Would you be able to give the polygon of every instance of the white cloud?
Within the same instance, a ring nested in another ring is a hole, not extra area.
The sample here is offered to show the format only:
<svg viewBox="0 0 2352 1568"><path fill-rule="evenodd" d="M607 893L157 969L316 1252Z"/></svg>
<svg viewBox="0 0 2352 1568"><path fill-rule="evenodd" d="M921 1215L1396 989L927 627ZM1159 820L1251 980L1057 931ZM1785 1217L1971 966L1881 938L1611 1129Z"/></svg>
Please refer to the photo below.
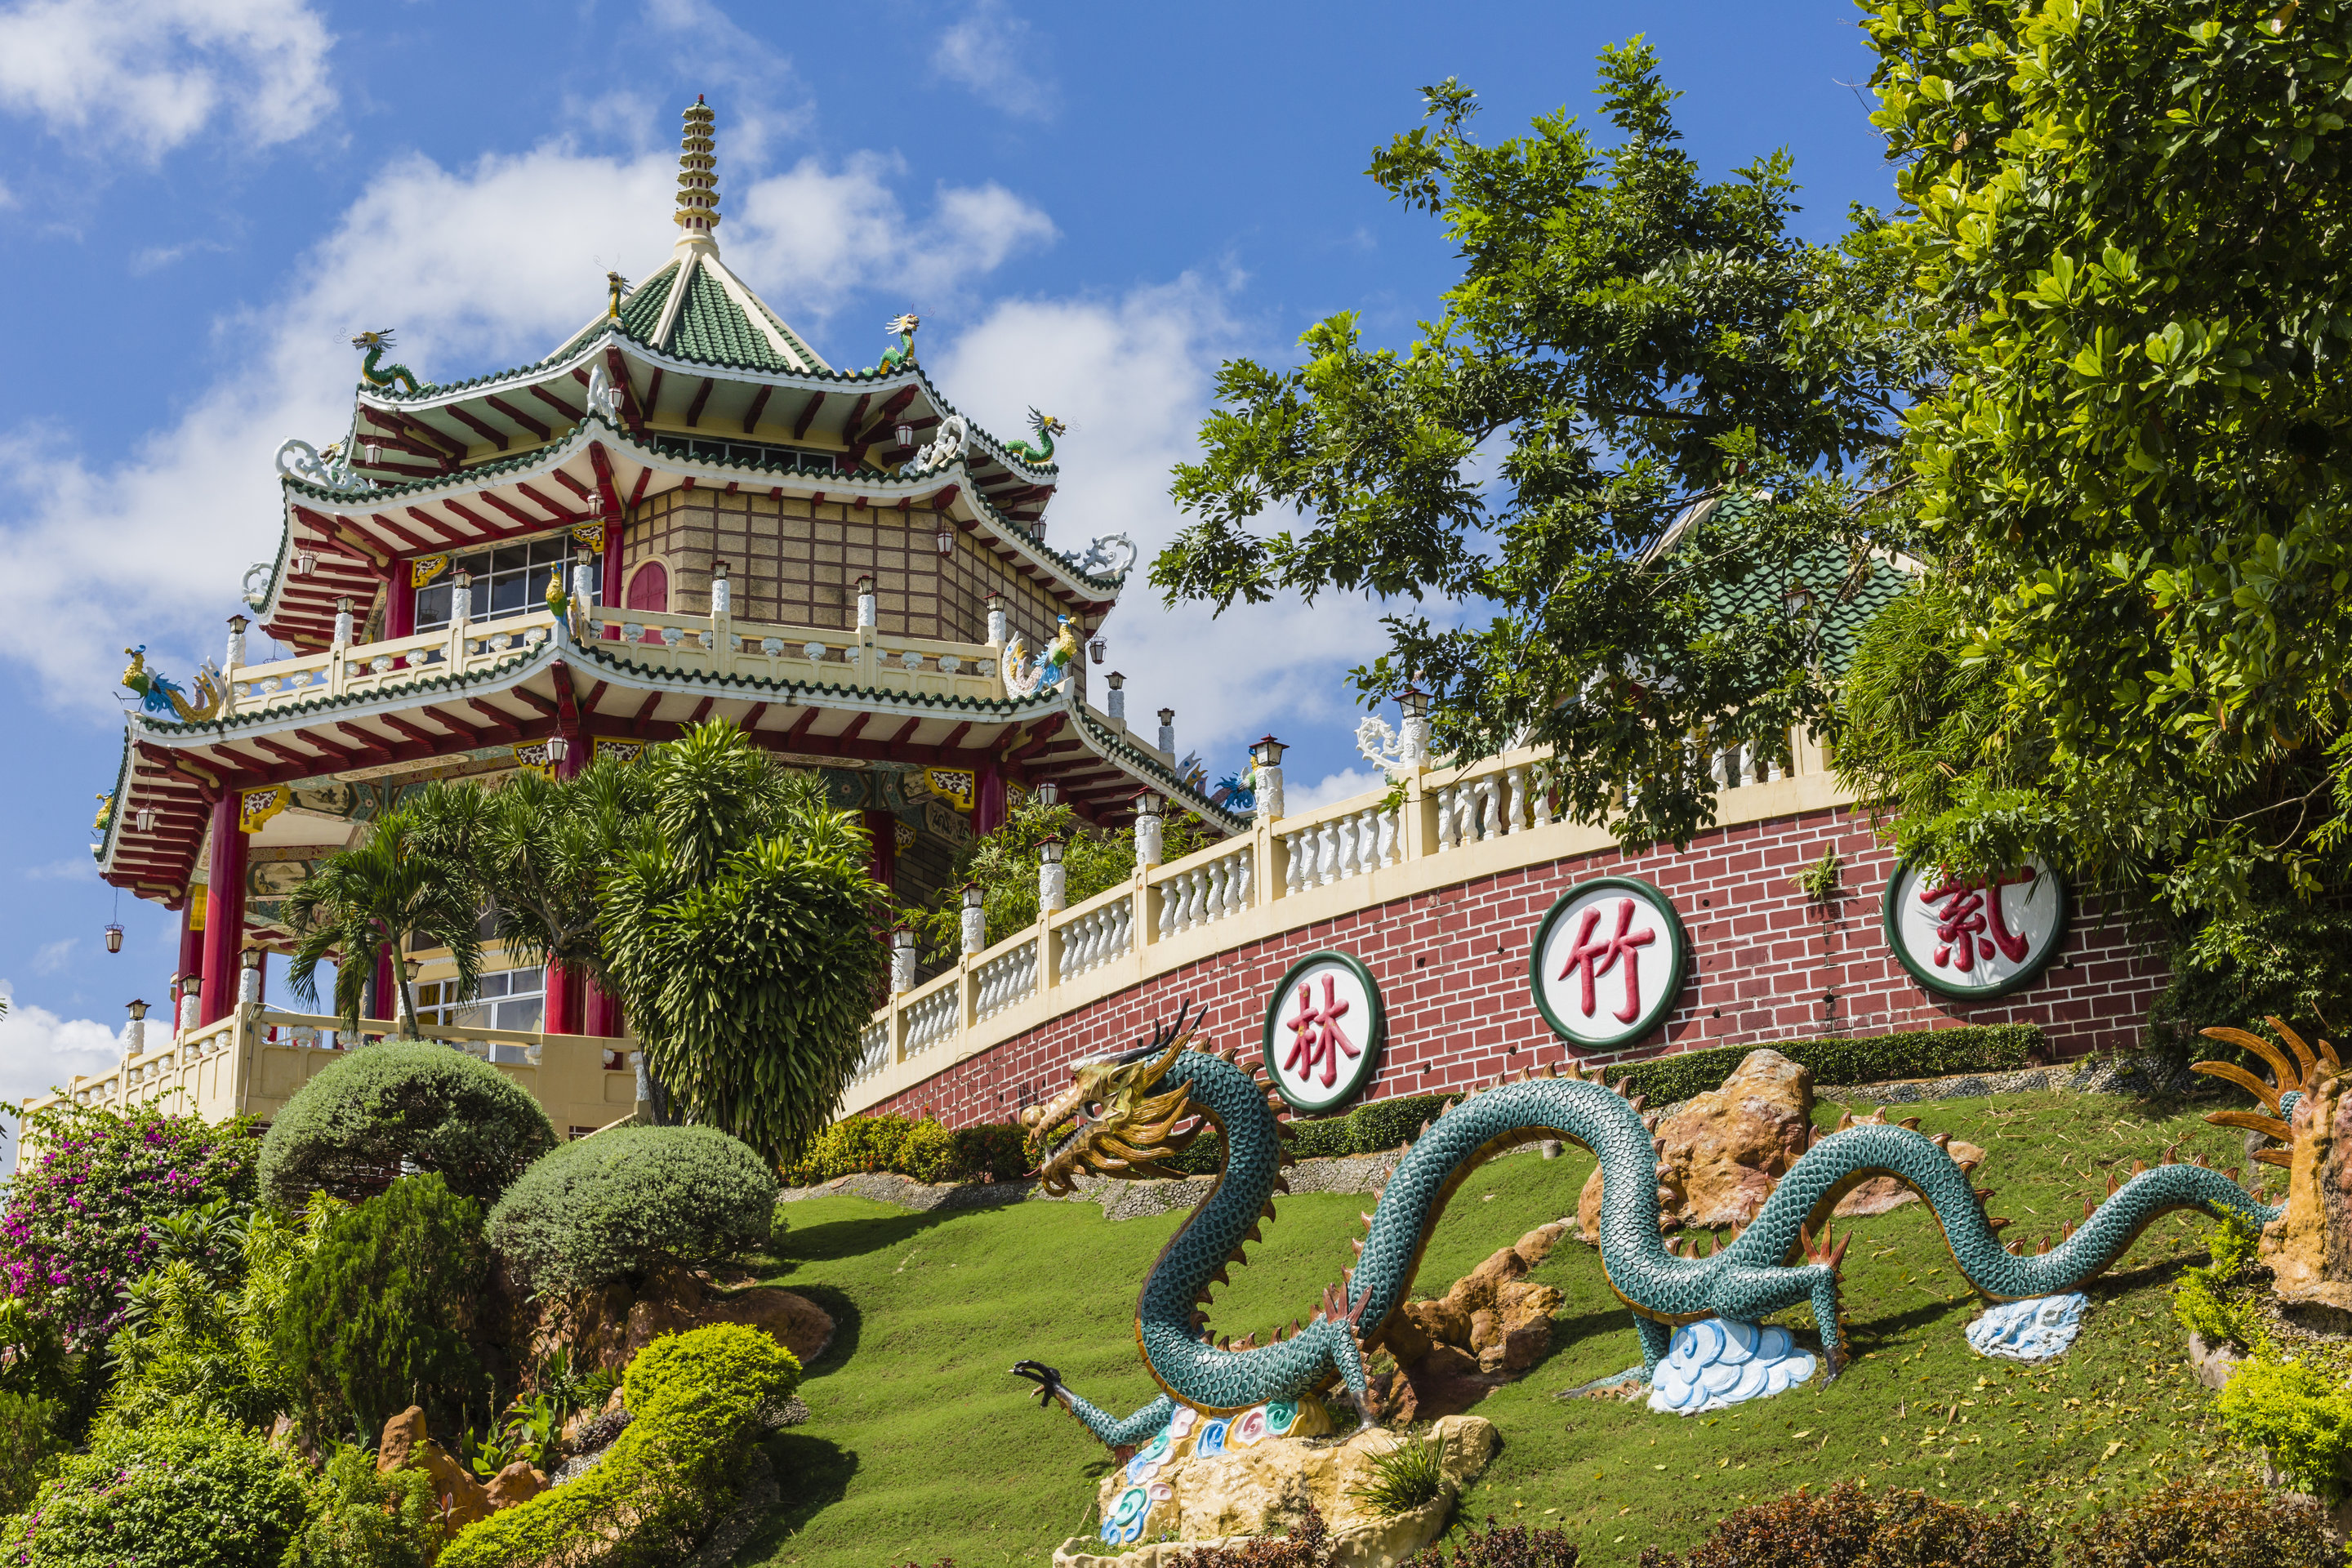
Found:
<svg viewBox="0 0 2352 1568"><path fill-rule="evenodd" d="M0 978L0 996L9 999L7 1015L0 1019L0 1102L17 1104L26 1098L66 1086L76 1072L90 1076L119 1065L122 1050L121 1036L107 1025L86 1019L68 1020L44 1007L16 1002L13 983ZM6 1158L13 1165L13 1148Z"/></svg>
<svg viewBox="0 0 2352 1568"><path fill-rule="evenodd" d="M1028 22L1010 15L997 0L982 0L941 35L930 57L933 71L966 88L985 103L1013 118L1042 120L1051 116L1055 97L1051 84L1036 75L1030 65L1034 52Z"/></svg>
<svg viewBox="0 0 2352 1568"><path fill-rule="evenodd" d="M271 455L290 436L324 446L347 429L356 360L347 340L361 329L398 329L396 357L427 379L447 380L535 360L602 311L607 266L642 278L668 253L675 154L660 149L630 158L588 157L557 142L454 170L414 155L381 169L327 236L299 260L280 299L215 321L214 355L228 366L212 385L194 389L184 413L104 470L80 461L68 435L47 426L0 432L0 655L31 667L50 702L111 719L125 625L152 645L151 663L183 679L199 657L215 653L243 565L275 552L280 509ZM720 232L726 256L791 320L802 307L836 308L861 283L926 300L954 297L1019 247L1052 238L1046 216L994 186L941 191L929 216L910 220L888 182L902 170L895 161L863 153L829 175L812 163L752 186L743 212ZM808 236L837 222L846 230L812 242Z"/></svg>
<svg viewBox="0 0 2352 1568"><path fill-rule="evenodd" d="M43 975L55 973L63 968L79 942L79 938L68 937L42 945L37 951L32 963L33 972Z"/></svg>
<svg viewBox="0 0 2352 1568"><path fill-rule="evenodd" d="M39 119L51 132L79 142L129 149L152 161L202 132L216 117L233 120L247 142L266 146L289 142L318 125L338 102L326 58L334 41L319 15L299 0L23 0L0 11L0 108Z"/></svg>
<svg viewBox="0 0 2352 1568"><path fill-rule="evenodd" d="M706 0L648 0L643 14L655 33L674 39L673 75L696 83L713 107L723 198L729 165L753 170L767 164L773 143L805 131L813 118L812 100L791 61ZM671 118L668 145L675 155L678 121ZM668 105L667 115L678 116L684 104Z"/></svg>
<svg viewBox="0 0 2352 1568"><path fill-rule="evenodd" d="M1380 772L1362 768L1350 768L1328 774L1318 781L1304 787L1286 786L1285 808L1293 813L1313 810L1389 786L1388 777Z"/></svg>
<svg viewBox="0 0 2352 1568"><path fill-rule="evenodd" d="M831 167L814 157L752 184L735 208L734 233L721 226L729 259L786 319L828 317L855 289L893 289L917 308L932 312L1019 250L1052 244L1058 233L1047 214L992 182L975 187L941 187L927 217L910 218L892 184L906 172L902 158L864 151Z"/></svg>
<svg viewBox="0 0 2352 1568"><path fill-rule="evenodd" d="M1276 724L1291 741L1300 727L1352 727L1353 714L1338 672L1385 647L1376 610L1359 598L1329 595L1310 607L1293 598L1231 610L1218 619L1196 603L1164 608L1145 577L1155 552L1172 537L1181 521L1168 494L1171 466L1197 456L1196 426L1211 405L1216 364L1244 346L1221 286L1190 274L1173 283L1138 289L1118 300L1004 301L968 331L947 328L929 350L937 381L985 427L1001 437L1020 433L1028 406L1062 418L1070 428L1058 443L1064 479L1047 515L1049 544L1079 554L1092 536L1127 532L1141 552L1118 608L1106 625L1109 667L1127 674L1130 722L1149 726L1157 708L1174 707L1179 753L1198 749L1214 779L1241 765L1240 747Z"/></svg>
<svg viewBox="0 0 2352 1568"><path fill-rule="evenodd" d="M93 862L87 855L67 858L42 865L24 868L22 875L29 879L84 880L93 874Z"/></svg>

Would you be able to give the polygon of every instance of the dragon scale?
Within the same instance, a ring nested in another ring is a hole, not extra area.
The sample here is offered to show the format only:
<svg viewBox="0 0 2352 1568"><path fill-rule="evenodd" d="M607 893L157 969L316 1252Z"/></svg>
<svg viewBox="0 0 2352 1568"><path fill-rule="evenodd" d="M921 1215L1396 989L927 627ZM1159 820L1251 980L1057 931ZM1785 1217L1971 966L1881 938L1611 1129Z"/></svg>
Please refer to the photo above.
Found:
<svg viewBox="0 0 2352 1568"><path fill-rule="evenodd" d="M1847 1346L1837 1291L1843 1249L1812 1243L1837 1200L1860 1181L1889 1174L1916 1191L1936 1217L1961 1275L1990 1300L2032 1299L2074 1289L2110 1267L2152 1221L2179 1207L2263 1226L2283 1211L2257 1202L2228 1174L2198 1165L2168 1163L2135 1173L2055 1248L2025 1257L2007 1251L1964 1172L1935 1139L1901 1125L1865 1124L1823 1136L1784 1174L1753 1222L1708 1258L1677 1256L1662 1237L1654 1139L1637 1107L1609 1088L1576 1078L1531 1079L1487 1089L1451 1106L1408 1149L1370 1215L1355 1268L1302 1330L1267 1345L1215 1343L1200 1308L1285 1192L1283 1135L1260 1079L1227 1057L1192 1048L1153 1055L1164 1037L1140 1051L1077 1067L1079 1085L1041 1118L1045 1126L1094 1101L1126 1110L1084 1125L1046 1163L1049 1189L1082 1167L1127 1177L1170 1173L1157 1163L1190 1140L1164 1136L1178 1116L1198 1117L1222 1129L1227 1161L1213 1188L1172 1237L1147 1276L1138 1306L1137 1334L1149 1371L1166 1394L1121 1420L1067 1391L1052 1369L1024 1361L1018 1368L1115 1448L1138 1443L1160 1430L1178 1402L1213 1416L1345 1384L1369 1421L1366 1364L1390 1316L1405 1301L1429 1235L1455 1187L1492 1153L1539 1138L1570 1140L1595 1153L1603 1174L1599 1252L1611 1289L1634 1310L1649 1370L1664 1355L1673 1325L1715 1316L1750 1321L1801 1303L1811 1306L1832 1376L1843 1365ZM1159 1097L1160 1127L1137 1126L1144 1095Z"/></svg>

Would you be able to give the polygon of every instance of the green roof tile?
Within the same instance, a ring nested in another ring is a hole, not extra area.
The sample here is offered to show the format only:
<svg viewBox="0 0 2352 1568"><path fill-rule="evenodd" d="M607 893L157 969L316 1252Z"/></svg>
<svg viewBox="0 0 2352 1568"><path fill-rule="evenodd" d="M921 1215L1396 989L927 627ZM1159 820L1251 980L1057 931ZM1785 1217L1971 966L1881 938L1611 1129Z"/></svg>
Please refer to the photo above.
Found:
<svg viewBox="0 0 2352 1568"><path fill-rule="evenodd" d="M777 371L793 368L775 353L765 337L730 296L722 284L705 268L696 268L689 279L688 294L677 318L672 342L677 351L699 359L750 369Z"/></svg>
<svg viewBox="0 0 2352 1568"><path fill-rule="evenodd" d="M1908 574L1882 558L1871 557L1857 576L1851 558L1843 550L1824 545L1797 559L1790 583L1766 582L1759 574L1742 583L1719 584L1709 592L1713 606L1727 623L1737 616L1780 610L1784 595L1790 586L1803 586L1822 605L1822 650L1827 671L1842 676L1853 657L1864 629L1880 610L1906 586ZM1733 523L1761 503L1754 494L1733 492L1674 542L1672 548L1680 549L1697 530Z"/></svg>

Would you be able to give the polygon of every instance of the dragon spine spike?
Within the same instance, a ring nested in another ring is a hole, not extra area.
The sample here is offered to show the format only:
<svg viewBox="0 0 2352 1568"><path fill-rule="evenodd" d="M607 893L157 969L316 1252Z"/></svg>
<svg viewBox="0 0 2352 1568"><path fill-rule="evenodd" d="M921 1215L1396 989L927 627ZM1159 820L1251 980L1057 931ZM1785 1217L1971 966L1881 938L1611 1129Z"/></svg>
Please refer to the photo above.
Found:
<svg viewBox="0 0 2352 1568"><path fill-rule="evenodd" d="M2234 1184L2240 1183L2241 1167L2229 1167L2222 1173Z"/></svg>
<svg viewBox="0 0 2352 1568"><path fill-rule="evenodd" d="M1843 1131L1852 1128L1855 1123L1854 1118L1850 1109L1843 1110L1833 1131Z"/></svg>
<svg viewBox="0 0 2352 1568"><path fill-rule="evenodd" d="M1259 1226L1255 1222L1244 1234L1244 1240L1254 1242L1262 1242L1264 1238Z"/></svg>
<svg viewBox="0 0 2352 1568"><path fill-rule="evenodd" d="M2062 1240L2071 1239L2075 1230L2075 1226L2071 1221L2062 1225L2061 1233Z"/></svg>
<svg viewBox="0 0 2352 1568"><path fill-rule="evenodd" d="M1353 1251L1357 1256L1360 1257L1364 1245L1360 1238L1350 1238L1350 1245Z"/></svg>
<svg viewBox="0 0 2352 1568"><path fill-rule="evenodd" d="M2013 1240L2004 1244L2004 1250L2013 1257L2022 1257L2021 1242Z"/></svg>
<svg viewBox="0 0 2352 1568"><path fill-rule="evenodd" d="M2107 1174L2105 1191L2107 1195L2112 1196L2118 1189L2120 1184L2116 1174L2111 1171Z"/></svg>
<svg viewBox="0 0 2352 1568"><path fill-rule="evenodd" d="M1986 1222L1988 1227L1996 1232L2012 1224L2014 1219L2007 1216L1998 1216L1987 1215Z"/></svg>
<svg viewBox="0 0 2352 1568"><path fill-rule="evenodd" d="M2174 1144L2166 1146L2159 1163L2165 1166L2170 1166L2179 1163L2176 1156L2178 1145Z"/></svg>
<svg viewBox="0 0 2352 1568"><path fill-rule="evenodd" d="M1980 1206L1995 1195L1996 1189L1983 1188L1973 1189L1976 1197Z"/></svg>
<svg viewBox="0 0 2352 1568"><path fill-rule="evenodd" d="M2147 1171L2148 1167L2143 1160L2135 1159L2131 1174L2136 1176Z"/></svg>
<svg viewBox="0 0 2352 1568"><path fill-rule="evenodd" d="M1654 1111L1645 1113L1641 1120L1645 1131L1655 1132L1659 1122L1659 1113Z"/></svg>
<svg viewBox="0 0 2352 1568"><path fill-rule="evenodd" d="M1370 1214L1360 1211L1360 1217L1368 1230L1372 1226L1373 1219Z"/></svg>
<svg viewBox="0 0 2352 1568"><path fill-rule="evenodd" d="M1940 1131L1930 1135L1930 1140L1937 1148L1948 1150L1952 1136L1947 1131Z"/></svg>
<svg viewBox="0 0 2352 1568"><path fill-rule="evenodd" d="M2294 1031L2276 1016L2268 1016L2265 1020L2280 1036L2295 1055L2302 1066L2302 1079L2305 1084L2311 1081L2318 1064L2311 1049Z"/></svg>
<svg viewBox="0 0 2352 1568"><path fill-rule="evenodd" d="M1631 1082L1629 1078L1621 1076L1614 1084L1609 1086L1613 1093L1622 1099L1627 1098L1628 1094L1627 1085Z"/></svg>
<svg viewBox="0 0 2352 1568"><path fill-rule="evenodd" d="M1271 1222L1276 1218L1276 1208L1270 1197L1264 1205L1260 1212L1262 1219Z"/></svg>
<svg viewBox="0 0 2352 1568"><path fill-rule="evenodd" d="M2086 1221L2095 1214L2097 1206L2097 1200L2094 1197L2086 1196L2084 1201L2084 1217Z"/></svg>
<svg viewBox="0 0 2352 1568"><path fill-rule="evenodd" d="M1636 1112L1641 1111L1646 1103L1646 1094L1637 1093L1630 1097L1628 1103Z"/></svg>
<svg viewBox="0 0 2352 1568"><path fill-rule="evenodd" d="M1918 1130L1922 1119L1916 1116L1903 1118L1897 1124L1906 1129L1913 1130Z"/></svg>
<svg viewBox="0 0 2352 1568"><path fill-rule="evenodd" d="M1672 1188L1662 1184L1657 1187L1657 1201L1662 1205L1672 1205L1678 1196Z"/></svg>
<svg viewBox="0 0 2352 1568"><path fill-rule="evenodd" d="M2035 1248L2035 1256L2045 1256L2051 1249L2051 1243L2047 1237L2037 1238Z"/></svg>
<svg viewBox="0 0 2352 1568"><path fill-rule="evenodd" d="M1218 1339L1216 1345L1220 1351L1230 1351L1233 1347L1229 1337Z"/></svg>
<svg viewBox="0 0 2352 1568"><path fill-rule="evenodd" d="M1664 1142L1662 1136L1653 1136L1653 1152L1662 1157L1664 1152Z"/></svg>

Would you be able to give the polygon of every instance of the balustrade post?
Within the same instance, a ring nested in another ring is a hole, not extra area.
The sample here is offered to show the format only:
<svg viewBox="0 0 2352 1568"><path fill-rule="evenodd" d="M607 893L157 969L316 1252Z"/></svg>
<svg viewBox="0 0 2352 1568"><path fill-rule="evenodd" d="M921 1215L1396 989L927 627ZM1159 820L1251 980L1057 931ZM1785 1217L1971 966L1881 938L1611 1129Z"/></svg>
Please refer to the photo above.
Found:
<svg viewBox="0 0 2352 1568"><path fill-rule="evenodd" d="M869 685L877 672L876 642L878 620L874 579L870 576L861 576L856 583L856 613L857 660L861 679Z"/></svg>
<svg viewBox="0 0 2352 1568"><path fill-rule="evenodd" d="M960 957L956 983L958 1004L959 1033L968 1032L976 1027L979 1021L978 1007L979 1001L977 973L973 954L968 952Z"/></svg>
<svg viewBox="0 0 2352 1568"><path fill-rule="evenodd" d="M227 618L228 632L224 666L221 674L220 717L233 716L236 709L236 689L237 671L246 664L246 634L249 622L243 615L235 615Z"/></svg>
<svg viewBox="0 0 2352 1568"><path fill-rule="evenodd" d="M908 1058L907 1040L908 1020L902 1005L902 995L894 992L887 1003L887 1019L889 1060L895 1064L904 1062Z"/></svg>
<svg viewBox="0 0 2352 1568"><path fill-rule="evenodd" d="M729 575L729 562L718 561L714 564L710 594L709 614L711 647L715 668L720 674L733 674L734 667L731 626L731 586Z"/></svg>

